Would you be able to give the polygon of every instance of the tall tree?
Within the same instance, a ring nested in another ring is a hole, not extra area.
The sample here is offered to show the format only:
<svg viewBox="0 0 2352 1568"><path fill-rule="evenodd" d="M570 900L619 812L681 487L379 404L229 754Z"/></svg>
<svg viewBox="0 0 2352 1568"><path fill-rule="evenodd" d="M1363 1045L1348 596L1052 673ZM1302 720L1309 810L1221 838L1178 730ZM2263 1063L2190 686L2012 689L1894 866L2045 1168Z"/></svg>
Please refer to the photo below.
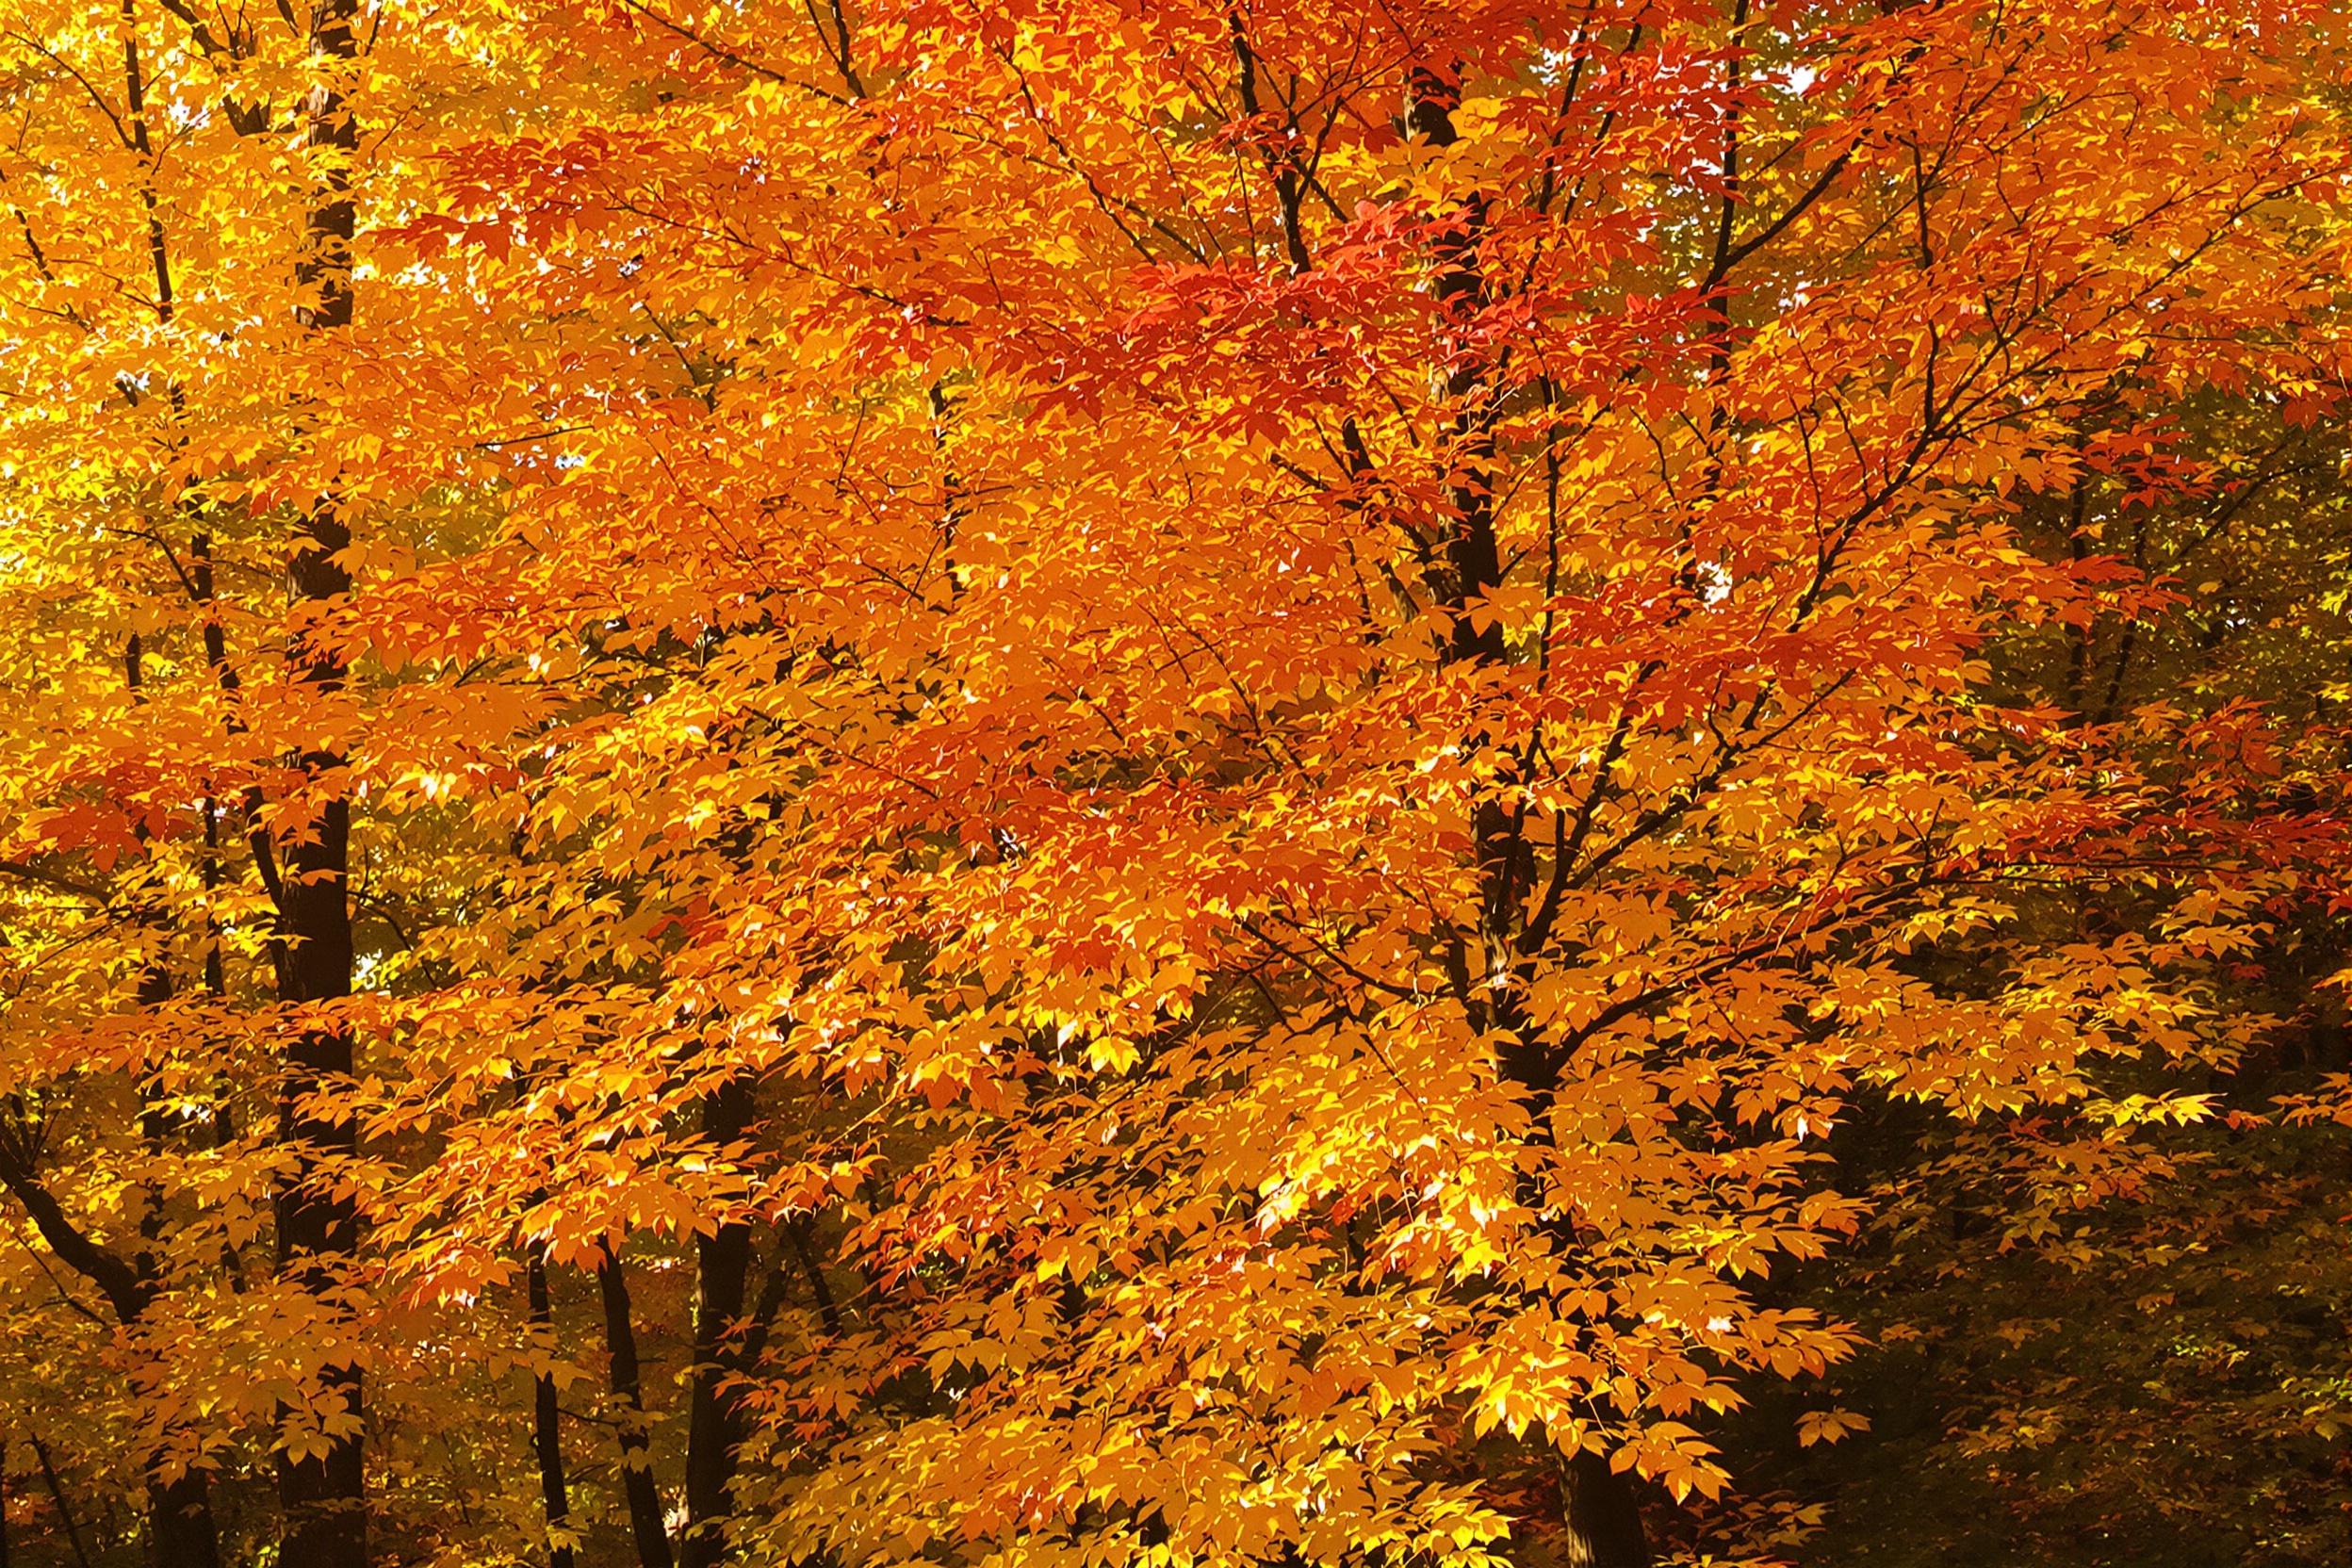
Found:
<svg viewBox="0 0 2352 1568"><path fill-rule="evenodd" d="M273 889L283 943L277 982L280 999L303 1009L288 1043L280 1095L279 1138L295 1155L276 1202L278 1269L316 1296L331 1299L347 1287L343 1273L359 1244L359 1203L338 1186L336 1167L356 1152L356 1129L348 1113L320 1107L323 1092L354 1070L351 1028L330 1005L351 994L354 951L349 895L351 811L343 758L329 745L311 745L301 752L301 808L279 838L281 870ZM301 144L312 187L296 277L302 327L329 340L351 325L354 305L352 161L360 144L351 97L360 48L357 0L319 0L309 19L308 53L316 73L302 107ZM322 1413L315 1432L281 1451L278 1484L285 1519L280 1560L290 1568L359 1568L367 1562L361 1367L353 1358L322 1367ZM340 557L352 541L342 497L329 492L309 501L287 567L287 589L302 611L324 612L350 592L352 580ZM343 691L349 671L341 652L300 620L286 653L294 678L307 693L330 702Z"/></svg>

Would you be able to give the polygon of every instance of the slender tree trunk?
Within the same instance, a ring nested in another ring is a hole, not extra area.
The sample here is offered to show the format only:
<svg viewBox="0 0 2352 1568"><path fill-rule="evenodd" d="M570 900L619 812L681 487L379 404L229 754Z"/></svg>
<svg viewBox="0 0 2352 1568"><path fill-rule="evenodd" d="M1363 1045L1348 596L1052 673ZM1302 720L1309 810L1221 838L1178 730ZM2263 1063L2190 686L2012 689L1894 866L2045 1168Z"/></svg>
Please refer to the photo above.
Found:
<svg viewBox="0 0 2352 1568"><path fill-rule="evenodd" d="M147 1456L145 1471L150 1554L155 1568L219 1568L218 1541L206 1472L191 1467L167 1481L162 1474L166 1457L159 1452ZM134 1325L161 1292L155 1249L164 1225L163 1195L152 1186L141 1194L138 1248L128 1270L137 1287L113 1298L119 1319L126 1330ZM151 1014L171 1002L176 989L166 952L157 949L145 957L134 995L140 1009ZM150 1155L162 1152L170 1132L169 1117L149 1073L142 1070L138 1087L140 1138ZM124 46L131 104L144 152L142 80L132 37L126 30ZM143 646L136 632L128 638L124 656L125 678L135 701L144 701ZM158 937L167 923L161 913L142 903L139 920ZM142 844L150 837L143 822L137 832ZM124 22L131 21L129 3L125 0Z"/></svg>
<svg viewBox="0 0 2352 1568"><path fill-rule="evenodd" d="M1445 384L1455 408L1442 537L1445 565L1437 596L1455 617L1447 654L1457 663L1496 665L1510 657L1499 622L1475 618L1471 611L1502 584L1504 572L1497 533L1494 478L1495 391L1486 384L1487 368L1473 355L1458 354ZM1511 973L1526 922L1523 906L1531 876L1522 823L1491 797L1477 804L1472 824L1480 887L1483 986L1478 995L1458 981L1464 1005L1496 1035L1499 1074L1542 1102L1557 1088L1557 1070L1539 1034L1522 1015ZM1572 1568L1648 1568L1652 1561L1633 1486L1602 1457L1580 1450L1562 1461L1562 1498ZM1475 193L1460 202L1434 233L1432 289L1445 333L1463 332L1492 298L1482 251L1490 228L1486 198ZM1411 70L1407 127L1434 146L1450 146L1459 135L1452 117L1461 101L1459 62L1439 69L1421 63ZM1539 1105L1538 1128L1549 1126Z"/></svg>
<svg viewBox="0 0 2352 1568"><path fill-rule="evenodd" d="M37 1435L29 1439L39 1465L43 1482L57 1511L78 1568L90 1568L90 1560L75 1518L63 1491L48 1448Z"/></svg>
<svg viewBox="0 0 2352 1568"><path fill-rule="evenodd" d="M2066 681L2068 709L2078 724L2087 712L2087 694L2096 618L2082 620L2071 629ZM2080 471L2072 487L2069 507L2067 546L2070 559L2079 564L2088 560L2090 544L2083 531L2089 486L2088 466Z"/></svg>
<svg viewBox="0 0 2352 1568"><path fill-rule="evenodd" d="M356 1153L355 1130L347 1117L322 1112L307 1102L321 1088L351 1074L353 1064L352 1036L339 1020L311 1021L292 1037L283 1064L279 1139L295 1152L294 1168L276 1200L279 1271L320 1296L332 1291L359 1240L356 1202L321 1179L321 1168ZM356 0L320 0L312 12L310 57L325 74L304 107L303 141L318 183L305 220L304 250L298 270L303 327L316 335L348 329L353 311L351 160L358 144L356 122L345 95L349 65L357 57ZM329 783L316 821L290 832L280 845L284 870L276 894L286 951L277 974L280 1001L303 1006L334 1002L351 993L353 949L348 897L350 805L339 784ZM367 1559L360 1368L351 1364L322 1369L322 1383L350 1429L328 1434L327 1451L279 1461L278 1478L283 1516L279 1568L364 1568ZM288 586L299 608L315 607L349 593L351 578L335 557L351 541L336 498L328 495L313 504L288 564ZM347 674L340 653L296 632L286 652L292 679L322 696L342 691ZM324 748L304 751L299 761L308 780L335 780L344 768L340 755Z"/></svg>
<svg viewBox="0 0 2352 1568"><path fill-rule="evenodd" d="M549 1540L549 1568L573 1568L574 1553L569 1544L568 1492L560 1439L558 1392L553 1376L544 1371L535 1376L533 1389L533 1443ZM530 1319L533 1331L549 1349L554 1342L551 1298L544 1253L533 1246L527 1260L527 1287Z"/></svg>
<svg viewBox="0 0 2352 1568"><path fill-rule="evenodd" d="M207 1000L217 1006L226 1001L225 963L218 906L225 875L221 835L222 805L209 777L201 799L204 846L201 872L204 913L204 988ZM241 681L227 658L226 636L217 597L211 532L201 517L189 539L189 569L193 595L202 622L202 641L206 664L218 690L233 700L241 690ZM212 1148L223 1149L234 1139L236 1130L229 1078L224 1074L216 1093L210 1130ZM234 1282L242 1289L241 1260L234 1244L224 1243L224 1254ZM232 704L225 724L231 737L244 733L245 726Z"/></svg>
<svg viewBox="0 0 2352 1568"><path fill-rule="evenodd" d="M710 1568L727 1556L727 1525L738 1447L744 1436L739 1392L726 1385L740 1370L740 1346L732 1341L742 1329L752 1252L752 1232L746 1224L729 1224L697 1239L697 1275L686 1480L687 1526L680 1551L682 1568ZM702 1130L715 1148L740 1139L750 1119L751 1097L748 1086L731 1082L705 1099Z"/></svg>
<svg viewBox="0 0 2352 1568"><path fill-rule="evenodd" d="M609 1249L597 1270L610 1366L610 1387L618 1421L624 1487L640 1568L670 1568L673 1560L655 1477L640 1381L639 1363L625 1275L616 1254Z"/></svg>
<svg viewBox="0 0 2352 1568"><path fill-rule="evenodd" d="M782 1228L783 1237L789 1241L809 1282L812 1295L818 1308L821 1322L827 1335L838 1338L843 1331L841 1313L813 1245L814 1214L800 1214L787 1220Z"/></svg>
<svg viewBox="0 0 2352 1568"><path fill-rule="evenodd" d="M128 1262L82 1233L33 1169L27 1150L16 1136L0 1137L0 1183L23 1204L53 1253L100 1290L124 1329L133 1329L161 1293L151 1266ZM146 1479L152 1548L158 1568L219 1568L218 1541L206 1473L191 1468L167 1483L161 1478L162 1455L149 1454ZM45 1447L35 1437L30 1440L55 1494L55 1480Z"/></svg>

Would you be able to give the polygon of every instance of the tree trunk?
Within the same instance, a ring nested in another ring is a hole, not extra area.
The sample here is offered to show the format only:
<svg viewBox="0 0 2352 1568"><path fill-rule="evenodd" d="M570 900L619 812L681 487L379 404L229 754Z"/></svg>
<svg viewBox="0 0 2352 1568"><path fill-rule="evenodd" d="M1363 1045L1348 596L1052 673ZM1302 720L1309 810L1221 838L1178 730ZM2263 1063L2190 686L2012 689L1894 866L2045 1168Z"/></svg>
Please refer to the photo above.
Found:
<svg viewBox="0 0 2352 1568"><path fill-rule="evenodd" d="M558 1392L553 1377L544 1370L534 1377L533 1444L550 1544L549 1568L573 1568L574 1555L568 1540L568 1492L560 1441ZM528 1305L532 1331L550 1351L554 1342L551 1299L544 1254L534 1246L527 1261Z"/></svg>
<svg viewBox="0 0 2352 1568"><path fill-rule="evenodd" d="M90 1568L90 1558L84 1545L75 1517L64 1493L49 1450L37 1435L28 1439L36 1456L44 1484L59 1516L78 1568Z"/></svg>
<svg viewBox="0 0 2352 1568"><path fill-rule="evenodd" d="M161 1293L151 1268L129 1264L82 1233L31 1168L21 1148L0 1143L0 1183L23 1203L54 1255L99 1288L125 1330L133 1328ZM146 1481L152 1553L158 1568L219 1568L218 1541L206 1472L191 1468L168 1483L160 1478L161 1455L148 1456ZM34 1444L46 1467L45 1450Z"/></svg>
<svg viewBox="0 0 2352 1568"><path fill-rule="evenodd" d="M211 1507L206 1472L191 1467L168 1483L151 1476L148 1484L149 1528L156 1568L218 1568L220 1557L217 1528Z"/></svg>
<svg viewBox="0 0 2352 1568"><path fill-rule="evenodd" d="M1612 1470L1604 1457L1580 1449L1562 1462L1561 1486L1566 1542L1562 1559L1568 1568L1649 1568L1652 1560L1637 1500L1625 1476Z"/></svg>
<svg viewBox="0 0 2352 1568"><path fill-rule="evenodd" d="M1499 624L1471 612L1504 582L1491 466L1494 459L1495 394L1478 357L1463 353L1446 378L1446 396L1454 402L1451 464L1442 537L1446 564L1438 597L1454 617L1447 656L1455 663L1499 664L1510 656ZM1472 825L1481 895L1479 937L1485 947L1483 994L1457 980L1463 1005L1496 1037L1498 1074L1537 1102L1537 1137L1548 1138L1548 1103L1558 1086L1558 1066L1524 1015L1509 972L1526 928L1523 905L1529 870L1522 825L1494 798L1478 801ZM1648 1568L1651 1561L1636 1494L1627 1476L1611 1469L1607 1458L1580 1449L1562 1461L1561 1488L1569 1568ZM1434 293L1444 329L1465 332L1491 299L1481 251L1490 227L1486 199L1476 192L1462 200L1434 232ZM1441 69L1416 64L1411 71L1407 127L1435 146L1450 146L1459 135L1451 116L1460 104L1459 62Z"/></svg>
<svg viewBox="0 0 2352 1568"><path fill-rule="evenodd" d="M151 1453L145 1465L150 1552L155 1568L219 1568L218 1544L206 1473L192 1467L168 1482L161 1478L162 1455ZM137 1288L112 1294L119 1319L126 1329L135 1323L159 1293L155 1250L165 1221L163 1193L150 1185L140 1196L137 1249L128 1271ZM141 901L138 921L159 943L143 960L134 997L141 1010L152 1015L172 1000L176 988L161 938L168 923L163 914ZM171 1130L168 1114L151 1075L142 1069L138 1086L140 1139L150 1156L162 1154ZM143 640L135 632L127 640L124 658L126 682L136 703L144 701ZM134 46L126 36L125 47L130 106L139 123L141 151L145 150L142 81ZM143 846L149 839L148 826L141 821L135 833ZM169 278L158 260L159 274Z"/></svg>
<svg viewBox="0 0 2352 1568"><path fill-rule="evenodd" d="M742 1330L753 1237L748 1225L727 1224L697 1239L697 1278L686 1480L687 1527L679 1553L683 1568L710 1568L727 1555L727 1526L737 1449L744 1436L739 1391L725 1386L741 1369L741 1347L729 1338ZM717 1090L703 1102L703 1132L716 1149L740 1139L749 1120L752 1101L748 1086L732 1082Z"/></svg>
<svg viewBox="0 0 2352 1568"><path fill-rule="evenodd" d="M616 1253L609 1248L597 1271L610 1367L610 1388L616 1407L625 1494L640 1568L671 1568L672 1558L655 1478L641 1388L639 1364L626 1281Z"/></svg>
<svg viewBox="0 0 2352 1568"><path fill-rule="evenodd" d="M319 1089L349 1076L354 1064L351 1035L340 1021L320 1019L295 1034L283 1062L279 1141L294 1152L294 1168L276 1199L279 1272L318 1295L333 1291L359 1239L356 1202L320 1180L321 1168L356 1153L355 1131L349 1119L305 1103ZM357 127L346 97L347 66L357 57L356 0L322 0L313 11L309 55L328 77L313 89L304 109L303 144L318 161L297 281L302 290L302 323L316 335L348 328L353 311L351 159L358 146ZM335 1002L351 992L353 947L348 899L350 803L336 784L326 793L316 821L290 831L280 846L284 870L276 898L286 951L277 974L280 1001L303 1006ZM327 1434L327 1451L278 1462L278 1482L283 1513L279 1568L364 1568L367 1560L360 1368L354 1364L323 1368L321 1382L351 1429ZM314 503L288 564L288 585L299 611L339 598L351 588L350 576L335 557L351 540L335 497ZM340 693L347 675L342 656L296 630L286 652L292 679L319 695ZM340 775L344 760L333 750L314 748L299 759L304 776L313 782Z"/></svg>

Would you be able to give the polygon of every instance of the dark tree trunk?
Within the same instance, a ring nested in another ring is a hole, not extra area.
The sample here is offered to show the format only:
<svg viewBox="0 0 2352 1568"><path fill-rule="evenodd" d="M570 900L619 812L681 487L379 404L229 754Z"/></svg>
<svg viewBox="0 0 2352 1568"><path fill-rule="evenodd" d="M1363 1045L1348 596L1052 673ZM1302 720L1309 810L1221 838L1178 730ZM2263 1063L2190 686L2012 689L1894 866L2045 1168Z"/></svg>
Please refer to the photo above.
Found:
<svg viewBox="0 0 2352 1568"><path fill-rule="evenodd" d="M619 1431L624 1488L640 1568L670 1568L673 1560L653 1471L648 1431L641 1390L639 1364L625 1275L616 1255L609 1250L597 1271L610 1367L610 1382Z"/></svg>
<svg viewBox="0 0 2352 1568"><path fill-rule="evenodd" d="M75 1517L64 1493L48 1448L38 1436L28 1439L38 1461L44 1484L58 1513L78 1568L90 1568L89 1555L84 1545Z"/></svg>
<svg viewBox="0 0 2352 1568"><path fill-rule="evenodd" d="M276 1199L279 1271L317 1294L329 1293L359 1240L356 1203L320 1179L321 1168L355 1153L355 1130L347 1117L321 1112L305 1102L318 1090L349 1076L354 1064L351 1035L340 1021L316 1021L294 1036L283 1063L279 1139L294 1152L294 1168ZM345 94L349 64L357 58L356 0L322 0L313 10L308 52L327 78L313 90L304 109L303 146L315 157L318 183L305 220L304 252L298 268L302 325L313 334L335 334L351 325L353 311L351 160L358 146L357 125ZM275 890L284 952L277 974L280 1000L300 1005L332 1002L350 995L353 953L348 897L350 807L338 784L329 784L316 821L291 829L280 844L283 872ZM354 1429L330 1434L327 1451L277 1464L283 1521L279 1568L364 1568L367 1559L360 1368L355 1364L324 1369L321 1383ZM288 586L300 612L345 596L351 581L335 557L351 540L335 497L314 503L288 564ZM318 694L340 693L347 674L341 654L297 629L286 650L291 678ZM332 750L313 749L299 759L308 779L335 780L344 760Z"/></svg>
<svg viewBox="0 0 2352 1568"><path fill-rule="evenodd" d="M743 1321L752 1253L752 1233L747 1225L730 1223L697 1240L697 1277L686 1479L687 1528L679 1552L682 1568L710 1568L727 1556L727 1525L738 1447L744 1436L739 1391L726 1385L741 1371ZM741 1138L749 1121L752 1099L747 1086L738 1083L723 1086L705 1100L703 1131L714 1147L722 1148Z"/></svg>
<svg viewBox="0 0 2352 1568"><path fill-rule="evenodd" d="M191 1468L169 1483L151 1478L148 1484L149 1527L156 1568L219 1568L220 1555L217 1529L211 1507L208 1480L205 1472Z"/></svg>
<svg viewBox="0 0 2352 1568"><path fill-rule="evenodd" d="M99 1289L125 1329L133 1327L161 1294L151 1268L129 1264L82 1233L30 1168L23 1151L9 1143L0 1143L0 1181L24 1205L53 1253ZM219 1568L219 1551L207 1474L192 1468L168 1483L160 1478L161 1456L148 1457L147 1492L152 1553L158 1568ZM32 1440L54 1492L55 1485L44 1446Z"/></svg>
<svg viewBox="0 0 2352 1568"><path fill-rule="evenodd" d="M1624 1475L1611 1470L1607 1459L1581 1449L1563 1462L1561 1483L1566 1543L1561 1558L1568 1568L1649 1568L1652 1560L1637 1501Z"/></svg>
<svg viewBox="0 0 2352 1568"><path fill-rule="evenodd" d="M1451 466L1440 532L1446 565L1436 595L1454 618L1448 652L1452 661L1471 664L1501 663L1510 656L1498 621L1475 617L1473 609L1502 585L1504 573L1495 525L1495 391L1480 360L1465 352L1446 376L1446 390L1453 401ZM1524 906L1532 879L1522 823L1491 797L1476 806L1473 827L1481 894L1479 940L1485 945L1483 979L1503 981L1473 988L1465 972L1455 981L1466 1009L1496 1037L1499 1075L1537 1102L1538 1138L1547 1137L1548 1111L1560 1070L1547 1043L1523 1015L1507 973L1528 929ZM1603 1458L1581 1449L1562 1461L1561 1488L1569 1568L1648 1568L1651 1560L1634 1487ZM1433 233L1433 289L1444 329L1466 333L1492 296L1482 259L1490 215L1484 196L1474 193L1461 201ZM1459 136L1452 116L1460 103L1460 64L1439 69L1418 63L1411 70L1407 127L1434 146L1451 146Z"/></svg>
<svg viewBox="0 0 2352 1568"><path fill-rule="evenodd" d="M549 1568L573 1568L574 1554L568 1543L568 1492L560 1439L558 1390L551 1375L542 1371L533 1380L533 1445L550 1544ZM531 1325L545 1348L551 1349L554 1342L551 1298L544 1255L534 1247L528 1257L526 1281Z"/></svg>
<svg viewBox="0 0 2352 1568"><path fill-rule="evenodd" d="M206 1473L191 1468L168 1482L162 1478L162 1455L149 1455L146 1480L150 1555L155 1568L219 1568L218 1544ZM134 1288L109 1292L119 1317L127 1329L160 1294L155 1250L165 1221L163 1193L152 1185L141 1194L137 1248L128 1271ZM162 912L142 903L138 920L157 944L143 961L134 995L140 1009L151 1014L172 1001L176 987L162 940L169 923ZM171 1132L169 1114L151 1076L142 1070L138 1087L140 1139L151 1156L163 1153ZM144 152L143 88L135 47L126 33L125 47L129 98ZM127 641L124 657L125 679L136 702L145 700L142 638L134 632ZM150 836L144 821L136 829L142 845Z"/></svg>

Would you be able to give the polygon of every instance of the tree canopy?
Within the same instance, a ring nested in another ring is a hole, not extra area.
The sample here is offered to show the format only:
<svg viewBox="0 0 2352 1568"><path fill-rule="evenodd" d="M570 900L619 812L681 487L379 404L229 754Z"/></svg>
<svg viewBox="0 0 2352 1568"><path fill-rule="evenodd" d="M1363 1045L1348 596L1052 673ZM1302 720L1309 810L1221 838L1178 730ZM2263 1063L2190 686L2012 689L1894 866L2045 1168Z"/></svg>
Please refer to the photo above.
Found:
<svg viewBox="0 0 2352 1568"><path fill-rule="evenodd" d="M0 0L0 1562L1069 1568L1646 1568L1653 1562L2320 1564L2352 1552L2352 1040L2345 1029L2352 15L2323 0Z"/></svg>

